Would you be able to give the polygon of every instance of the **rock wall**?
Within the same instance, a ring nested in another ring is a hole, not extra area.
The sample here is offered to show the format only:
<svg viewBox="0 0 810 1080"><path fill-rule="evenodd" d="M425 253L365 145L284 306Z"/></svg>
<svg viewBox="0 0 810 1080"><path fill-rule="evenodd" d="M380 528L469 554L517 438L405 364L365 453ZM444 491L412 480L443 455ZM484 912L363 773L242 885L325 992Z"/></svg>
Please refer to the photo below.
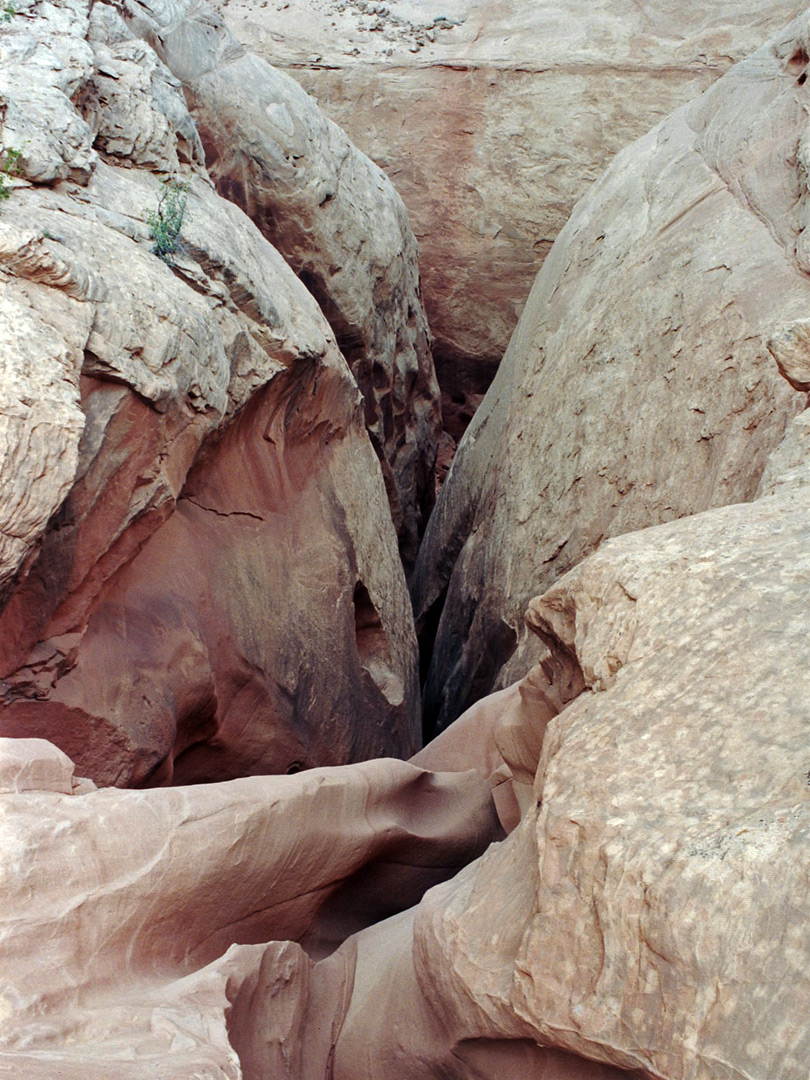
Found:
<svg viewBox="0 0 810 1080"><path fill-rule="evenodd" d="M806 20L801 19L624 152L578 204L543 265L495 381L461 444L434 514L413 580L415 611L427 640L436 635L425 695L426 719L444 726L476 698L525 674L538 654L522 622L529 596L551 584L608 537L754 496L769 453L779 443L787 422L807 401L781 375L802 362L809 295L804 236L807 199ZM805 387L800 371L792 382Z"/></svg>
<svg viewBox="0 0 810 1080"><path fill-rule="evenodd" d="M6 465L0 555L0 1077L25 1080L431 1080L805 1080L810 1047L806 900L810 881L810 627L810 415L807 76L810 65L810 12L624 154L578 207L547 259L495 384L460 447L413 583L425 626L438 634L431 689L445 716L470 692L503 682L414 757L310 768L323 758L406 750L417 742L413 627L381 470L366 432L359 390L314 299L248 218L214 191L180 82L112 6L69 0L10 13L1 30L0 300L3 332L0 460ZM161 261L153 249L157 209L187 197L186 217ZM520 597L539 585L521 623Z"/></svg>
<svg viewBox="0 0 810 1080"><path fill-rule="evenodd" d="M795 422L773 459L760 498L610 540L531 603L528 618L559 663L577 660L585 689L547 725L540 710L525 725L521 747L535 743L537 767L531 801L518 828L450 882L432 889L415 911L357 935L355 990L337 1046L335 1076L342 1078L505 1076L513 1053L517 1076L588 1076L574 1067L542 1062L536 1044L572 1052L641 1077L794 1079L804 1076L810 1039L806 1018L810 998L804 897L810 872L810 791L807 770L807 635L809 427L806 413ZM394 1038L381 1001L408 1002ZM494 735L509 765L515 760L495 723Z"/></svg>
<svg viewBox="0 0 810 1080"><path fill-rule="evenodd" d="M253 0L227 0L219 5L232 32L271 62L291 72L349 134L392 177L407 206L419 242L424 293L444 399L445 422L457 438L477 405L504 353L537 271L575 204L618 152L703 89L804 9L790 0L771 0L753 5L742 0L633 5L604 0L586 6L552 0L386 0L385 4L335 0L310 0L262 5Z"/></svg>
<svg viewBox="0 0 810 1080"><path fill-rule="evenodd" d="M171 5L122 0L116 5L138 35L146 38L181 82L204 145L208 169L220 193L241 207L287 260L321 304L363 394L365 422L383 467L404 563L411 568L434 496L434 470L441 416L427 323L421 304L417 247L404 205L385 174L359 151L294 80L246 50L229 34L211 6L198 0L176 0Z"/></svg>
<svg viewBox="0 0 810 1080"><path fill-rule="evenodd" d="M74 1L44 11L21 9L0 36L0 86L6 102L2 146L23 151L0 215L0 272L5 334L2 421L4 475L11 484L3 501L3 608L0 617L0 732L53 738L98 783L128 785L283 771L383 754L409 755L420 741L412 619L380 468L365 430L360 392L314 299L245 215L216 194L202 163L203 151L179 83L144 41L134 38L113 8ZM178 245L168 264L153 253L147 218L156 212L166 174L183 178L189 198Z"/></svg>
<svg viewBox="0 0 810 1080"><path fill-rule="evenodd" d="M548 662L520 687L495 694L423 753L453 771L431 772L408 763L385 761L171 790L96 790L55 747L32 740L0 741L0 862L4 876L0 935L5 1019L0 1036L0 1075L26 1080L45 1078L127 1080L155 1067L168 1077L198 1075L224 1080L433 1080L437 1077L531 1080L646 1080L801 1079L807 1071L809 990L805 912L810 860L807 742L810 423L804 413L771 459L758 499L611 539L532 603L527 617L548 650ZM503 770L524 793L522 820L503 841L489 788ZM569 699L541 702L539 690L547 678L559 689L576 667ZM124 861L118 837L132 838Z"/></svg>

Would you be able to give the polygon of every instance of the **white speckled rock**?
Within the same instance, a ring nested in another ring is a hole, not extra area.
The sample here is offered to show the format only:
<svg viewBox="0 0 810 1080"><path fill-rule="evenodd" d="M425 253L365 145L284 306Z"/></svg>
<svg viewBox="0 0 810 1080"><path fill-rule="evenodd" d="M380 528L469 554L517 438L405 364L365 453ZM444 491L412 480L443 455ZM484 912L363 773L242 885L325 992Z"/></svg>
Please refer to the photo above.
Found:
<svg viewBox="0 0 810 1080"><path fill-rule="evenodd" d="M335 1076L341 1080L427 1080L438 1075L611 1077L611 1065L663 1080L804 1080L810 1048L810 963L808 959L806 898L810 880L810 626L810 462L805 415L796 420L773 460L774 494L612 539L531 604L528 617L562 667L578 664L584 690L554 718L524 712L524 725L541 733L533 798L517 830L451 881L430 891L415 912L358 935L355 991L337 1047ZM593 1059L592 1072L577 1058L543 1059L537 1045ZM506 690L481 705L510 712ZM479 1062L480 1072L452 1072L458 1061ZM389 1016L398 1007L403 1017L392 1034ZM509 1055L523 1053L509 1072Z"/></svg>
<svg viewBox="0 0 810 1080"><path fill-rule="evenodd" d="M610 536L754 496L768 455L805 399L782 376L774 357L788 340L797 351L810 302L810 284L800 255L809 195L803 147L810 136L804 100L808 20L806 15L619 156L580 202L546 260L494 383L462 442L426 537L412 586L417 619L434 622L446 594L426 695L427 714L443 725L477 697L526 673L537 654L521 620L527 601Z"/></svg>

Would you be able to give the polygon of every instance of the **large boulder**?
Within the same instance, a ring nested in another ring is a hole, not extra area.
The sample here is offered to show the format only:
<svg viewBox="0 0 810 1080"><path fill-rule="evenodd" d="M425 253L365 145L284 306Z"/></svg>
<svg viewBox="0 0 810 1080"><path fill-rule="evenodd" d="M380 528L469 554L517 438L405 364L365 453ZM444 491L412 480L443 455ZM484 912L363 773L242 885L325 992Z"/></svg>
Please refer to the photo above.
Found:
<svg viewBox="0 0 810 1080"><path fill-rule="evenodd" d="M522 746L536 745L533 796L516 831L451 881L430 891L416 910L357 935L355 989L335 1054L335 1080L427 1080L436 1076L602 1076L606 1065L665 1080L802 1080L810 1053L810 959L806 931L806 897L810 872L810 787L808 763L810 671L810 421L805 413L794 425L771 463L759 498L610 540L530 605L529 618L559 665L579 664L584 690L554 718L526 715ZM544 1061L541 1046L605 1063L590 1074L574 1063ZM389 1018L396 1008L403 1019L393 1031Z"/></svg>
<svg viewBox="0 0 810 1080"><path fill-rule="evenodd" d="M770 451L777 445L791 416L804 407L807 382L807 312L810 308L807 243L809 131L805 106L808 18L803 17L620 155L575 209L543 265L495 381L462 442L428 530L413 581L415 612L427 635L436 635L426 694L427 720L443 726L476 698L525 674L538 655L522 619L527 601L597 547L604 538L753 497Z"/></svg>
<svg viewBox="0 0 810 1080"><path fill-rule="evenodd" d="M666 5L605 0L585 6L566 0L386 0L385 4L353 0L298 0L290 5L249 0L226 0L219 5L232 32L273 63L287 70L321 101L322 107L393 179L406 204L419 242L424 293L447 420L456 435L499 364L539 266L576 203L617 152L701 91L804 9L796 0L761 0L755 5L737 0L680 0Z"/></svg>
<svg viewBox="0 0 810 1080"><path fill-rule="evenodd" d="M289 262L321 304L361 390L366 424L383 466L403 559L410 568L434 498L434 470L441 414L427 325L421 302L417 246L403 202L382 170L361 153L293 79L243 48L227 30L212 6L199 0L116 0L116 6L137 34L146 38L181 82L204 145L209 172L220 193L241 207Z"/></svg>
<svg viewBox="0 0 810 1080"><path fill-rule="evenodd" d="M0 216L0 302L3 306L2 457L4 463L0 635L0 733L51 738L97 783L124 785L278 772L378 755L409 756L420 740L413 624L380 467L365 430L360 393L318 305L273 247L240 210L218 196L202 164L202 148L179 84L146 43L135 39L112 7L73 0L58 7L19 11L0 37L0 83L6 104L2 145L23 152ZM161 197L188 200L175 252L162 261L152 250ZM160 184L164 174L182 179L188 190Z"/></svg>

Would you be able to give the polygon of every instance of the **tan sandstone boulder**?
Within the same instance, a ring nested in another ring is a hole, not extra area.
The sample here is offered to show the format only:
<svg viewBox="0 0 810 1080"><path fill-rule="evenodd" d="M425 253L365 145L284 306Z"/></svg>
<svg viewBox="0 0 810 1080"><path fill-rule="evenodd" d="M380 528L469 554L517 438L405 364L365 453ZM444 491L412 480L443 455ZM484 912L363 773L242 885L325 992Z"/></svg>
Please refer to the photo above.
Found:
<svg viewBox="0 0 810 1080"><path fill-rule="evenodd" d="M488 1077L602 1076L607 1065L666 1080L802 1080L810 1051L810 984L806 898L810 878L809 645L810 459L807 414L797 418L769 466L770 477L756 502L725 507L608 541L531 605L528 617L562 665L576 658L585 689L547 725L539 709L524 722L540 732L540 752L532 802L517 830L451 881L432 890L415 911L358 935L355 989L336 1050L335 1080L427 1080L440 1075ZM602 1062L581 1073L574 1064L544 1062L542 1046Z"/></svg>
<svg viewBox="0 0 810 1080"><path fill-rule="evenodd" d="M679 0L665 4L630 4L615 0L579 4L554 0L299 0L293 3L226 0L219 5L233 34L271 62L286 69L317 97L325 111L392 177L407 206L419 242L424 292L447 419L457 436L502 357L539 266L576 203L617 152L698 93L803 10L794 0Z"/></svg>
<svg viewBox="0 0 810 1080"><path fill-rule="evenodd" d="M240 46L208 3L192 0L153 3L148 0L120 0L115 4L137 35L145 37L181 82L204 144L208 169L220 193L241 207L289 262L321 304L364 397L364 418L385 472L387 487L404 561L410 568L434 498L433 473L441 416L427 323L421 304L417 247L404 205L385 174L353 146L342 130L332 123L296 81Z"/></svg>
<svg viewBox="0 0 810 1080"><path fill-rule="evenodd" d="M316 302L246 215L217 195L202 165L202 149L178 82L143 41L136 40L112 8L73 0L58 7L20 11L0 35L0 82L8 99L2 145L22 151L20 176L0 211L0 299L4 340L0 433L3 468L3 607L0 620L0 734L51 738L97 783L122 785L292 770L382 754L408 756L420 745L414 638L409 604L380 468L364 427L360 393ZM154 254L146 219L157 212L165 173L189 185L177 250L164 262Z"/></svg>
<svg viewBox="0 0 810 1080"><path fill-rule="evenodd" d="M474 699L525 674L537 656L521 619L527 602L608 537L754 496L769 453L778 443L789 418L804 407L805 395L791 388L782 371L801 389L810 289L805 231L808 206L806 76L808 23L806 15L620 155L581 201L544 263L496 380L462 441L427 534L412 585L417 617L437 637L426 693L426 714L443 726Z"/></svg>

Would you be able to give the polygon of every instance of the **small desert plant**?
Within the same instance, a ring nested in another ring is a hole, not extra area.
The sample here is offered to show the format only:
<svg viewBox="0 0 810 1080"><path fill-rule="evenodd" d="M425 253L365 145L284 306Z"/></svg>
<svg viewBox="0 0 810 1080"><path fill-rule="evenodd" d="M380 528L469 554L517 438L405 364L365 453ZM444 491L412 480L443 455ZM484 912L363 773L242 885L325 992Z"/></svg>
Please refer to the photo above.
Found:
<svg viewBox="0 0 810 1080"><path fill-rule="evenodd" d="M169 264L173 261L171 257L177 250L179 237L186 208L189 188L189 183L180 183L176 181L166 181L155 211L147 212L146 220L150 230L149 235L153 242L151 252Z"/></svg>
<svg viewBox="0 0 810 1080"><path fill-rule="evenodd" d="M3 164L0 168L0 200L6 199L10 196L11 190L7 185L7 179L13 174L19 175L21 171L19 163L22 156L22 150L11 147L4 150L2 155L5 159Z"/></svg>
<svg viewBox="0 0 810 1080"><path fill-rule="evenodd" d="M0 4L0 22L5 23L10 22L17 13L16 8L10 3L3 4Z"/></svg>

